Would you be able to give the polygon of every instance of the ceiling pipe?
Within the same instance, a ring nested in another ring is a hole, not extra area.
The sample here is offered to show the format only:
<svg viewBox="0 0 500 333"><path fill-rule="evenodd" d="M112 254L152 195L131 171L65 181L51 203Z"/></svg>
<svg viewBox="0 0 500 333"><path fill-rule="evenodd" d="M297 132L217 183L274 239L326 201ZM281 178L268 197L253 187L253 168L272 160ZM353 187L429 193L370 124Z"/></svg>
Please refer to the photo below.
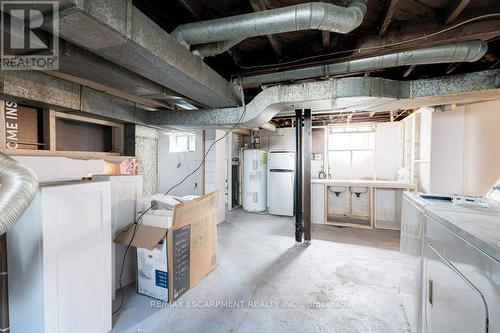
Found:
<svg viewBox="0 0 500 333"><path fill-rule="evenodd" d="M332 76L345 74L379 70L392 67L433 64L442 63L475 62L482 58L485 54L488 48L487 44L481 41L470 41L450 44L402 52L331 64L291 70L273 73L250 76L241 78L241 81L244 87L256 87L263 85L298 80Z"/></svg>
<svg viewBox="0 0 500 333"><path fill-rule="evenodd" d="M32 170L16 161L4 154L0 153L0 236L8 231L19 219L35 197L38 187L38 181L36 176Z"/></svg>
<svg viewBox="0 0 500 333"><path fill-rule="evenodd" d="M224 46L234 45L245 38L306 30L318 30L346 34L357 28L363 20L366 10L367 0L350 0L347 8L328 3L316 2L308 3L222 18L180 25L172 32L173 36L183 43L189 45L197 45L224 42ZM217 51L224 50L222 46L212 48L212 53L203 52L206 56L215 55ZM204 49L204 46L197 47L193 50Z"/></svg>

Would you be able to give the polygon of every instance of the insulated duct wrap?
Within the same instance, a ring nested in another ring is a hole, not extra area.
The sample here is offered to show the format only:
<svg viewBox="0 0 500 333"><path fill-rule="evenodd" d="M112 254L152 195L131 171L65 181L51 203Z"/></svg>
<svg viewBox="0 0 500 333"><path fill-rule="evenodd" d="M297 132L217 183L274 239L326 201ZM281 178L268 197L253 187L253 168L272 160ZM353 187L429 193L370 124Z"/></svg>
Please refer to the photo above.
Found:
<svg viewBox="0 0 500 333"><path fill-rule="evenodd" d="M171 34L180 41L188 45L198 45L219 42L226 42L225 46L237 43L245 38L306 30L319 30L345 34L355 29L362 23L366 10L366 0L351 0L346 8L328 3L316 2L295 5L252 13L233 16L180 25Z"/></svg>
<svg viewBox="0 0 500 333"><path fill-rule="evenodd" d="M4 234L17 222L36 195L38 187L38 179L32 170L25 166L19 163L2 153L0 155L0 235Z"/></svg>
<svg viewBox="0 0 500 333"><path fill-rule="evenodd" d="M379 70L393 67L443 63L468 62L473 62L477 61L483 57L487 51L488 47L486 43L481 41L470 41L449 44L378 56L325 65L309 67L273 73L250 76L242 78L243 87L255 87L263 84L267 84L313 78L326 77L345 74Z"/></svg>

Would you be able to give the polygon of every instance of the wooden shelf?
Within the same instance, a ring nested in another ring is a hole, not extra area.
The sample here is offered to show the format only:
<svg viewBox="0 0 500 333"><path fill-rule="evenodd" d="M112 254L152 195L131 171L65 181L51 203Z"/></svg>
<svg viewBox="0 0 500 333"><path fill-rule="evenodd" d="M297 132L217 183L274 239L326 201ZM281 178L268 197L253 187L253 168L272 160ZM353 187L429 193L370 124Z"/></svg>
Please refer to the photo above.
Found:
<svg viewBox="0 0 500 333"><path fill-rule="evenodd" d="M83 151L60 151L38 150L14 149L0 149L0 153L1 152L7 155L14 156L52 156L65 157L85 159L102 159L113 162L118 162L137 157L133 156L122 156L118 153L91 152Z"/></svg>
<svg viewBox="0 0 500 333"><path fill-rule="evenodd" d="M41 150L21 149L8 149L6 143L5 116L5 101L0 100L0 152L8 155L17 156L56 156L83 159L103 159L112 162L117 162L136 157L132 156L122 156L124 149L124 125L122 124L110 121L85 117L68 113L59 112L52 110L44 110L44 132L45 142L43 143L48 149ZM111 127L112 133L112 148L117 152L81 151L65 151L57 149L56 130L56 119L63 119L80 122L93 124Z"/></svg>

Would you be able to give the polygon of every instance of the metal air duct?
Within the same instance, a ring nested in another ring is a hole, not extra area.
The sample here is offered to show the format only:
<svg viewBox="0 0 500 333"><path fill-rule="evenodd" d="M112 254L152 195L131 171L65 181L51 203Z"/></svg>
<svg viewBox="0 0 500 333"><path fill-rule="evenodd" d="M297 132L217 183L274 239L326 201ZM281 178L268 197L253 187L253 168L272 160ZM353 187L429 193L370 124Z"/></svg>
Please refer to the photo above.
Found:
<svg viewBox="0 0 500 333"><path fill-rule="evenodd" d="M468 42L462 42L390 54L326 65L310 67L273 73L250 76L242 78L242 83L244 87L256 87L260 85L305 79L331 76L352 73L371 71L392 67L417 65L443 63L466 62L474 62L482 58L488 49L487 44L481 41L470 41Z"/></svg>
<svg viewBox="0 0 500 333"><path fill-rule="evenodd" d="M60 0L59 27L59 33L60 37L94 53L146 78L166 87L185 97L198 103L212 107L226 107L240 105L241 92L237 88L213 70L198 57L193 54L139 10L132 5L132 1L124 0L103 1L99 0ZM44 27L50 31L51 25L51 17L46 17Z"/></svg>
<svg viewBox="0 0 500 333"><path fill-rule="evenodd" d="M224 46L234 45L244 38L305 30L319 30L345 34L350 32L360 25L366 12L366 0L351 0L346 8L328 3L316 2L308 3L251 13L180 25L171 33L175 38L188 45L195 45L221 42L225 42ZM213 49L225 51L220 43L218 47L212 45ZM214 55L214 52L207 54L205 55ZM199 49L195 46L194 51Z"/></svg>
<svg viewBox="0 0 500 333"><path fill-rule="evenodd" d="M417 80L399 81L373 77L354 77L285 85L276 85L263 90L249 103L245 107L210 109L192 111L150 112L153 116L147 120L149 124L159 126L168 126L172 128L218 128L222 126L229 127L237 123L245 113L240 127L247 128L254 128L262 126L278 114L289 114L291 110L300 108L305 109L312 109L313 114L324 112L374 112L416 108L426 106L440 105L452 102L457 104L498 99L500 91L500 70L489 70L467 74Z"/></svg>
<svg viewBox="0 0 500 333"><path fill-rule="evenodd" d="M8 231L19 219L35 197L38 187L38 181L36 176L31 169L19 163L2 153L0 153L0 236Z"/></svg>

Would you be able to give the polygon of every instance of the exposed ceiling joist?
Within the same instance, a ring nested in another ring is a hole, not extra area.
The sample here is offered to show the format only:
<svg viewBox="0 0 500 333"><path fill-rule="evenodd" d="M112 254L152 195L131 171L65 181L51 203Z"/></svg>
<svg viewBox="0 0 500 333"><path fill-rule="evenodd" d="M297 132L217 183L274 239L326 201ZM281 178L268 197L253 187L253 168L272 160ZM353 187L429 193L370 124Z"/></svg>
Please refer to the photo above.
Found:
<svg viewBox="0 0 500 333"><path fill-rule="evenodd" d="M268 35L266 36L274 52L278 58L282 58L282 49L281 42L277 36L275 35ZM263 11L268 9L266 4L264 0L249 0L252 7L255 12Z"/></svg>
<svg viewBox="0 0 500 333"><path fill-rule="evenodd" d="M192 15L198 19L202 19L201 18L202 11L201 2L194 0L178 0Z"/></svg>
<svg viewBox="0 0 500 333"><path fill-rule="evenodd" d="M331 47L330 41L331 39L330 32L328 31L322 31L322 44L325 49L330 49Z"/></svg>
<svg viewBox="0 0 500 333"><path fill-rule="evenodd" d="M456 63L452 63L448 66L446 70L446 74L449 75L453 73L462 63L463 62L458 62Z"/></svg>
<svg viewBox="0 0 500 333"><path fill-rule="evenodd" d="M385 36L381 37L372 33L368 32L359 33L356 38L350 37L343 37L338 42L346 48L353 49L352 53L347 53L348 55L340 57L324 57L315 61L305 62L301 64L282 65L278 64L271 70L267 67L246 72L246 74L257 74L269 72L276 70L276 68L285 69L306 67L312 65L318 65L341 62L345 60L353 60L397 52L402 52L421 47L424 40L426 47L430 47L449 43L476 40L481 40L485 41L500 35L500 19L492 20L475 21L459 28L440 33L442 26L434 20L429 20L418 24L422 29L418 29L414 25L404 26L399 29L391 29ZM429 31L425 35L421 31ZM346 47L344 43L350 43ZM409 40L413 40L410 42L404 42Z"/></svg>
<svg viewBox="0 0 500 333"><path fill-rule="evenodd" d="M379 31L379 36L383 36L386 32L393 18L399 0L390 0L390 2L387 11Z"/></svg>
<svg viewBox="0 0 500 333"><path fill-rule="evenodd" d="M470 2L470 0L454 0L454 2L447 11L446 14L446 18L444 22L444 24L449 24L455 21L456 18L462 13L465 8Z"/></svg>
<svg viewBox="0 0 500 333"><path fill-rule="evenodd" d="M411 74L414 69L415 69L416 65L412 65L408 67L408 68L403 75L404 78L406 78Z"/></svg>

